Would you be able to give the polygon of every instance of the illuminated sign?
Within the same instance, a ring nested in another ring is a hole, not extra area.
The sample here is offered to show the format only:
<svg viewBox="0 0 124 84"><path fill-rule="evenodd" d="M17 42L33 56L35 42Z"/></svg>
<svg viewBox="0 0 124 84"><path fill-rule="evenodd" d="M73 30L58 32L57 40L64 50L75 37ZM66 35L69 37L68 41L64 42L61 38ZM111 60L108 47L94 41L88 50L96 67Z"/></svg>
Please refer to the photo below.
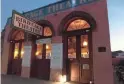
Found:
<svg viewBox="0 0 124 84"><path fill-rule="evenodd" d="M17 12L15 11L13 11L12 22L12 26L13 24L14 28L18 28L33 34L40 35L42 35L42 29L44 28L33 21L30 20L26 18Z"/></svg>
<svg viewBox="0 0 124 84"><path fill-rule="evenodd" d="M77 7L78 6L87 4L92 3L96 1L100 1L98 0L65 0L61 1L51 4L47 6L42 7L28 12L25 12L24 15L25 16L34 20L37 21L44 19L45 16L49 14L55 13L61 11L71 8Z"/></svg>

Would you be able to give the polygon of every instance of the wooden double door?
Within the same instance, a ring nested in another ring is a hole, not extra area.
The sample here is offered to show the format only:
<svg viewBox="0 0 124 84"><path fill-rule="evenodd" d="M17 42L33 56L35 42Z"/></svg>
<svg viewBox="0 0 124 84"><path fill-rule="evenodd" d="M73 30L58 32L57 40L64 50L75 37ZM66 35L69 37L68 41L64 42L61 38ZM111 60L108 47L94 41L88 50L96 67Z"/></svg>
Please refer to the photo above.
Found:
<svg viewBox="0 0 124 84"><path fill-rule="evenodd" d="M34 54L33 59L31 65L31 77L45 80L49 80L50 74L50 64L51 50L51 45L50 44L46 44L36 43L38 44L34 44L34 50L35 56Z"/></svg>
<svg viewBox="0 0 124 84"><path fill-rule="evenodd" d="M8 70L8 74L19 75L20 77L21 73L21 68L22 60L24 53L24 44L21 40L20 42L16 42L11 44L11 48L10 52L11 50L10 55L11 55L9 59Z"/></svg>
<svg viewBox="0 0 124 84"><path fill-rule="evenodd" d="M32 62L31 73L31 77L45 80L49 80L50 72L50 59L35 59L33 63Z"/></svg>
<svg viewBox="0 0 124 84"><path fill-rule="evenodd" d="M92 58L90 52L91 51L90 46L90 40L89 35L79 35L75 36L71 36L67 37L68 41L67 40L68 48L67 46L68 50L67 48L68 54L68 62L67 66L68 64L67 72L69 75L69 80L75 82L79 82L85 84L89 84L89 83L92 78L92 60L91 62Z"/></svg>

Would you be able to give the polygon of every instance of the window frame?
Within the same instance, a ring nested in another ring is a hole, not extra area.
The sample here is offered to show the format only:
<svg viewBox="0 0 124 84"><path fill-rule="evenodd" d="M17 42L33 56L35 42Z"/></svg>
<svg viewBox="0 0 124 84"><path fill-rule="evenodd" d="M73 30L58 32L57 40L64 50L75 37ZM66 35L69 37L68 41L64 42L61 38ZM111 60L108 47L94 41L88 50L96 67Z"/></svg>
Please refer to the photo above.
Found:
<svg viewBox="0 0 124 84"><path fill-rule="evenodd" d="M52 44L50 43L38 43L43 46L42 47L41 53L42 51L41 57L42 55L41 60L44 59L51 59L51 55L50 58L47 58L47 51L46 47L48 44L51 45L51 54L52 52ZM36 56L37 51L38 53L37 48L37 42L36 44L36 50L35 55L36 59L40 59Z"/></svg>

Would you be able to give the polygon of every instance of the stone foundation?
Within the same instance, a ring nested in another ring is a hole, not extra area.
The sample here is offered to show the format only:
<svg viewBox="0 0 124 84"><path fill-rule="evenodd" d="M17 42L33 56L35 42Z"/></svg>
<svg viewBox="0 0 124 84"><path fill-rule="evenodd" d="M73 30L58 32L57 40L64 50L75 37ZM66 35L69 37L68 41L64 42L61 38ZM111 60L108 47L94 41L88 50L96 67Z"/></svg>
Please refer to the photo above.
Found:
<svg viewBox="0 0 124 84"><path fill-rule="evenodd" d="M62 69L51 69L50 74L50 80L53 81L59 82L60 78L60 77L62 74Z"/></svg>
<svg viewBox="0 0 124 84"><path fill-rule="evenodd" d="M30 67L22 67L21 77L29 78L30 76Z"/></svg>

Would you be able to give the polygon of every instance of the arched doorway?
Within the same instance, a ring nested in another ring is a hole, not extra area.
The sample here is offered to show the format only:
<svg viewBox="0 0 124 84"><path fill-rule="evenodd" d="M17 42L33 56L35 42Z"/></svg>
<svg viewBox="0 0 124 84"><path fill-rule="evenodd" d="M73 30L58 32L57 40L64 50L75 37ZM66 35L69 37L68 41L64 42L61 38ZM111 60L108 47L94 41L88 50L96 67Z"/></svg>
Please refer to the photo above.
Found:
<svg viewBox="0 0 124 84"><path fill-rule="evenodd" d="M69 69L68 73L69 72L68 74L70 75L70 81L72 81L79 82L77 81L84 83L89 83L89 82L91 79L91 70L90 72L91 68L91 64L90 59L91 57L89 53L90 53L89 50L90 46L89 48L89 40L90 34L88 33L89 31L90 26L85 20L79 19L77 19L73 21L68 25L67 32L70 33L74 33L69 35L67 35L67 45L68 45L67 47L68 51L67 49L68 53L67 52L68 62ZM79 34L77 33L76 35L74 31L78 31L79 30L84 30L85 32L86 33Z"/></svg>
<svg viewBox="0 0 124 84"><path fill-rule="evenodd" d="M21 31L17 30L15 31L11 34L11 38L9 39L10 41L10 47L11 45L10 49L10 53L8 67L8 74L20 75L19 76L21 75L21 68L22 60L24 53L24 33Z"/></svg>
<svg viewBox="0 0 124 84"><path fill-rule="evenodd" d="M92 30L95 26L95 20L88 14L83 12L77 11L76 12L72 12L72 13L65 17L61 23L60 33L63 37L63 53L64 57L63 62L63 74L66 74L67 76L67 80L70 81L76 82L80 82L84 84L89 84L89 82L93 80L93 73L92 75L93 69L93 65L92 48Z"/></svg>
<svg viewBox="0 0 124 84"><path fill-rule="evenodd" d="M50 67L51 51L52 51L51 44L51 38L54 34L52 27L53 26L48 25L51 24L46 21L44 22L45 21L41 22L40 21L40 25L44 26L43 27L43 36L37 36L35 40L36 40L34 47L35 49L32 62L31 65L31 77L37 78L40 79L49 80L50 74Z"/></svg>

